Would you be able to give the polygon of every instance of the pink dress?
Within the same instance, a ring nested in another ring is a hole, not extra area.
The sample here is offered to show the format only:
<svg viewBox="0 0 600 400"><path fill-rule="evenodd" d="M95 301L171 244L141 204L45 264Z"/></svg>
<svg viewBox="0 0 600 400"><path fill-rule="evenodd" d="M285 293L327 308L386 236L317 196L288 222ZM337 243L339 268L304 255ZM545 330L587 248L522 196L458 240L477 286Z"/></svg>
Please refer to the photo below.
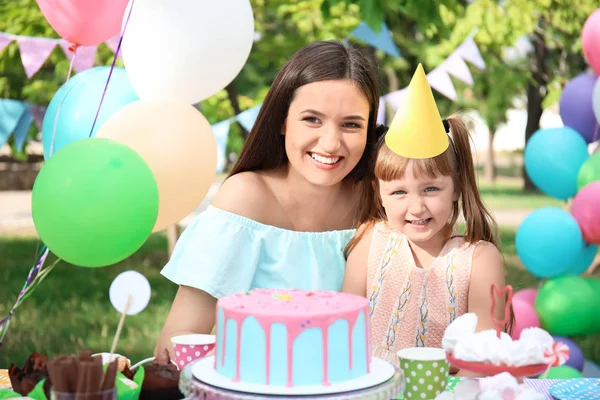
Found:
<svg viewBox="0 0 600 400"><path fill-rule="evenodd" d="M440 254L428 268L417 267L409 244L405 236L393 230L383 221L374 226L368 260L367 297L369 301L373 355L391 362L397 363L396 351L410 347L441 347L442 337L447 326L457 317L467 312L471 266L475 245L469 245L459 233L455 232L445 244Z"/></svg>

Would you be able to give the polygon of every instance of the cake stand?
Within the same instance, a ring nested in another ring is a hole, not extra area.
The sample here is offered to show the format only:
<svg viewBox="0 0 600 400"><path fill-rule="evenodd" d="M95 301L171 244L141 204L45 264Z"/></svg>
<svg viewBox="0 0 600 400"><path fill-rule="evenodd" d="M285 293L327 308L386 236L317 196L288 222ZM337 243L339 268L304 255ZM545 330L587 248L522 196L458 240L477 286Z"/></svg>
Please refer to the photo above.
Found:
<svg viewBox="0 0 600 400"><path fill-rule="evenodd" d="M538 376L544 372L549 368L549 364L538 364L522 366L497 365L480 362L473 362L456 359L448 352L446 356L450 364L462 370L468 371L488 376L493 376L504 372L508 372L516 378L522 378L532 376ZM500 339L503 326L505 326L509 320L510 316L510 310L513 294L513 286L507 285L501 292L495 284L491 285L491 296L492 302L491 311L492 319L496 326L496 335ZM495 318L496 293L500 296L506 296L504 319L500 321Z"/></svg>
<svg viewBox="0 0 600 400"><path fill-rule="evenodd" d="M321 395L305 395L283 396L249 393L224 389L210 385L197 379L192 372L193 366L203 360L198 360L189 364L181 371L179 385L180 391L186 396L186 400L247 400L289 398L301 400L310 399L336 399L340 400L353 399L376 399L387 400L399 397L404 391L405 385L404 376L403 371L394 366L394 375L387 381L378 385L363 389L349 392L333 393Z"/></svg>

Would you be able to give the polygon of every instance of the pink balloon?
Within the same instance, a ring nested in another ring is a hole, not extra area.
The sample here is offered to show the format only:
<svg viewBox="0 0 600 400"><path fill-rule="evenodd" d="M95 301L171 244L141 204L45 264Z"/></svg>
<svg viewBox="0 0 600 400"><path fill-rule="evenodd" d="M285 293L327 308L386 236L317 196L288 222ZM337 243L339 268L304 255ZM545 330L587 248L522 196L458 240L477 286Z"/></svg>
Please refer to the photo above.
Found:
<svg viewBox="0 0 600 400"><path fill-rule="evenodd" d="M598 8L588 17L583 27L582 34L582 45L584 54L588 63L595 72L600 75L600 8Z"/></svg>
<svg viewBox="0 0 600 400"><path fill-rule="evenodd" d="M40 9L54 30L64 39L74 44L86 46L97 45L120 33L121 26L128 0L37 0Z"/></svg>
<svg viewBox="0 0 600 400"><path fill-rule="evenodd" d="M600 181L595 181L583 187L576 195L573 200L571 213L580 226L584 239L587 243L596 244L600 244L600 207L599 203L600 195Z"/></svg>
<svg viewBox="0 0 600 400"><path fill-rule="evenodd" d="M512 338L515 340L518 340L522 331L526 328L533 327L540 327L539 317L533 305L521 299L517 298L513 298L512 305L515 317L515 321L512 334Z"/></svg>
<svg viewBox="0 0 600 400"><path fill-rule="evenodd" d="M538 290L533 288L526 288L528 289L523 289L518 291L514 293L513 297L513 301L517 300L525 302L529 304L533 307L535 303L535 299L537 295Z"/></svg>

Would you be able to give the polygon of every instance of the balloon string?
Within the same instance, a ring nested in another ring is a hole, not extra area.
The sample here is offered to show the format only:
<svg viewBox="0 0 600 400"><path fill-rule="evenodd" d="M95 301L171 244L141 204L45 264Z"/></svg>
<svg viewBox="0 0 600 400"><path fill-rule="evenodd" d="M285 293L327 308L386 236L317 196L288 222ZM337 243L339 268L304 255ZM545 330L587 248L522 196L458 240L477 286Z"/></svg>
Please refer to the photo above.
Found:
<svg viewBox="0 0 600 400"><path fill-rule="evenodd" d="M56 260L50 267L44 269L44 264L49 253L49 250L44 244L36 259L37 261L30 270L27 278L18 296L7 317L3 318L0 322L0 348L2 348L2 343L10 324L15 311L32 293L39 284L55 266L60 259Z"/></svg>
<svg viewBox="0 0 600 400"><path fill-rule="evenodd" d="M135 0L131 0L131 6L121 34L119 40L113 59L112 63L106 83L104 88L98 108L90 131L89 136L91 138L93 134L94 130L101 108L108 86L110 79L112 75L121 46L122 42L131 14L134 4Z"/></svg>
<svg viewBox="0 0 600 400"><path fill-rule="evenodd" d="M56 131L58 120L64 100L65 100L66 96L63 96L59 105L55 118L52 134L49 153L48 158L52 156L54 152L54 147L56 135ZM68 82L71 76L75 59L76 58L78 46L74 44L73 50L72 48L73 54L70 63L65 83ZM71 50L71 48L68 49Z"/></svg>

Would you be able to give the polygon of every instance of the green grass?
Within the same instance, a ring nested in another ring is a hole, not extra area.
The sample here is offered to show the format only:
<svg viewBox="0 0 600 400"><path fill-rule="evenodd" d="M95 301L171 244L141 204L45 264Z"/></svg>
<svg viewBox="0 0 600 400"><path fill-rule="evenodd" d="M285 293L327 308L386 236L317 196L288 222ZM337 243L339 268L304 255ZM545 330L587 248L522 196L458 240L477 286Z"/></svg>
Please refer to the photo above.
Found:
<svg viewBox="0 0 600 400"><path fill-rule="evenodd" d="M125 261L117 265L99 269L82 268L60 263L35 292L16 312L0 353L0 368L6 368L13 362L21 365L32 352L37 351L52 356L59 354L73 354L82 349L90 349L95 352L109 350L120 316L109 301L108 294L110 283L121 272L131 269L141 272L149 279L153 290L149 306L139 315L127 317L117 350L135 362L152 355L154 347L176 291L176 286L160 275L160 270L167 260L165 236L153 235L142 249ZM0 294L0 317L6 315L26 277L34 256L37 241L30 239L0 238L0 259L2 263L0 279L3 283ZM515 253L514 230L503 229L501 235L509 282L516 290L537 285L536 279L524 270ZM578 338L588 359L600 361L600 349L597 344L598 338Z"/></svg>
<svg viewBox="0 0 600 400"><path fill-rule="evenodd" d="M148 278L153 290L149 305L141 314L127 317L118 346L117 351L126 355L134 362L153 355L153 349L177 289L175 285L160 275L160 269L167 262L166 241L163 236L153 235L141 250L122 263L109 267L97 269L80 268L61 262L31 296L16 311L0 353L0 368L9 366L11 362L22 363L34 351L51 355L75 353L87 347L93 351L109 351L120 316L111 304L108 295L111 282L121 272L131 269L141 272ZM5 316L8 312L21 288L31 265L37 242L30 239L14 239L0 238L0 258L3 262L0 271L0 281L4 283L0 296L0 315Z"/></svg>
<svg viewBox="0 0 600 400"><path fill-rule="evenodd" d="M493 210L506 209L535 209L548 206L564 207L565 202L545 195L540 193L526 193L522 191L522 179L503 179L494 184L485 182L479 182L479 190L486 205Z"/></svg>

